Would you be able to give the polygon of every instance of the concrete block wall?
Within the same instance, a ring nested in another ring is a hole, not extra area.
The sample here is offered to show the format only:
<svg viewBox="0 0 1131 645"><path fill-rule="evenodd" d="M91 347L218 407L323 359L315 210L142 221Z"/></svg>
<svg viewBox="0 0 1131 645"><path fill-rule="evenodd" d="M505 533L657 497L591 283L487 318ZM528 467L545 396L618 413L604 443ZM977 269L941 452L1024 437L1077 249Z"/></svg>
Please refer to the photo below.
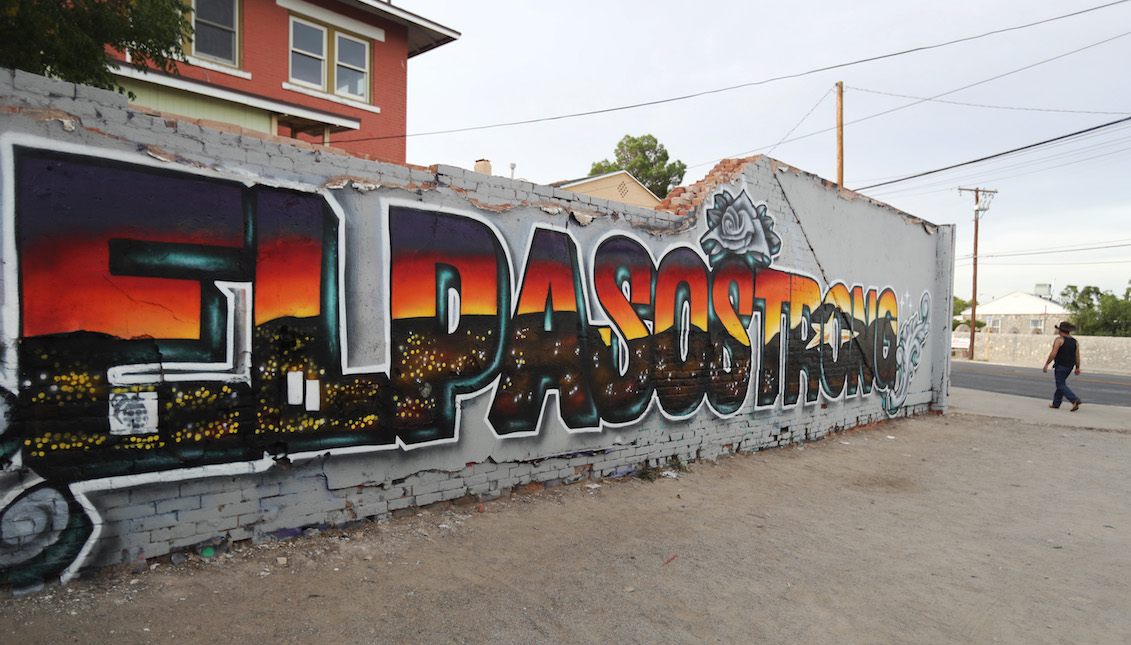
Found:
<svg viewBox="0 0 1131 645"><path fill-rule="evenodd" d="M432 504L479 502L535 488L627 475L637 470L814 440L855 427L946 408L953 233L764 157L728 161L654 211L445 165L428 168L380 163L324 148L134 112L120 96L0 69L0 173L3 179L3 422L0 433L0 585L20 589L220 541L283 539L313 528L345 526Z"/></svg>
<svg viewBox="0 0 1131 645"><path fill-rule="evenodd" d="M975 339L975 360L1041 367L1049 355L1056 335L1003 334L978 332ZM1079 343L1084 371L1093 371L1127 373L1131 362L1131 338L1120 337L1079 336L1074 334ZM968 338L968 332L959 334Z"/></svg>

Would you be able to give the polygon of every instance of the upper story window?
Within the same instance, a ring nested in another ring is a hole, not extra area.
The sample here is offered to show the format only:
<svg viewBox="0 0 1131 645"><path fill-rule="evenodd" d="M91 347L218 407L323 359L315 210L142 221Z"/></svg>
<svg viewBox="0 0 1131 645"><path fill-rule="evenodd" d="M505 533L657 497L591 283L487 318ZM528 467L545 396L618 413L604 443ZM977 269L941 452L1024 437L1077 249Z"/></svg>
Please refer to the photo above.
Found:
<svg viewBox="0 0 1131 645"><path fill-rule="evenodd" d="M369 101L370 73L370 46L369 41L339 32L332 28L292 16L291 21L290 54L290 79L295 84L333 93L346 98L363 101Z"/></svg>
<svg viewBox="0 0 1131 645"><path fill-rule="evenodd" d="M326 89L325 79L326 47L326 28L293 18L291 22L291 36L290 73L292 81L324 90Z"/></svg>
<svg viewBox="0 0 1131 645"><path fill-rule="evenodd" d="M335 52L335 92L341 95L358 99L364 101L368 99L368 93L369 43L343 34L337 34Z"/></svg>
<svg viewBox="0 0 1131 645"><path fill-rule="evenodd" d="M237 0L193 0L193 21L194 25L193 54L198 57L237 66L237 27L238 13Z"/></svg>

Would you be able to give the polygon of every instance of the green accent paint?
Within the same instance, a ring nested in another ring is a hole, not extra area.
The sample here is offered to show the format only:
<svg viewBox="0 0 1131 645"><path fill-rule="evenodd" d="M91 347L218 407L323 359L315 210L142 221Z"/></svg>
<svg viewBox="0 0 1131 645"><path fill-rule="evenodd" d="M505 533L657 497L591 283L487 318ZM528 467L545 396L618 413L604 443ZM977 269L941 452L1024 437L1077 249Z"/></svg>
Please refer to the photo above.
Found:
<svg viewBox="0 0 1131 645"><path fill-rule="evenodd" d="M131 103L132 105L197 119L205 119L222 122L268 134L273 134L271 127L271 112L241 104L127 78L118 77L117 82L128 91L132 92L137 96Z"/></svg>
<svg viewBox="0 0 1131 645"><path fill-rule="evenodd" d="M327 355L335 358L330 364L336 373L340 373L341 368L340 353L340 335L338 265L339 260L338 231L339 222L332 210L323 202L322 258L321 295L321 330L325 339L324 349Z"/></svg>
<svg viewBox="0 0 1131 645"><path fill-rule="evenodd" d="M121 239L110 239L109 244L111 274L200 281L201 313L200 342L158 340L158 347L165 360L196 361L215 361L223 359L226 342L227 312L227 298L213 281L222 280L245 282L253 280L254 258L247 249L205 245Z"/></svg>
<svg viewBox="0 0 1131 645"><path fill-rule="evenodd" d="M125 239L111 239L109 243L110 251L110 269L112 274L160 278L209 281L213 280L250 281L253 262L245 249L194 244L159 242Z"/></svg>

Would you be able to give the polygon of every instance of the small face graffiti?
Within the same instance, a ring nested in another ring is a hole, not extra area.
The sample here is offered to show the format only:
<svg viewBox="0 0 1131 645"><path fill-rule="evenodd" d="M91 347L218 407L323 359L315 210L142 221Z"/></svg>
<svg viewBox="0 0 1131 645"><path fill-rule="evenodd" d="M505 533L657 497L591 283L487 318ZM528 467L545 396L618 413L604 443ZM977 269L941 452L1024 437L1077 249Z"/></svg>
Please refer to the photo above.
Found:
<svg viewBox="0 0 1131 645"><path fill-rule="evenodd" d="M156 430L151 421L154 417L150 409L155 402L156 393L150 392L140 393L113 393L110 398L110 421L112 434L142 434L152 432Z"/></svg>

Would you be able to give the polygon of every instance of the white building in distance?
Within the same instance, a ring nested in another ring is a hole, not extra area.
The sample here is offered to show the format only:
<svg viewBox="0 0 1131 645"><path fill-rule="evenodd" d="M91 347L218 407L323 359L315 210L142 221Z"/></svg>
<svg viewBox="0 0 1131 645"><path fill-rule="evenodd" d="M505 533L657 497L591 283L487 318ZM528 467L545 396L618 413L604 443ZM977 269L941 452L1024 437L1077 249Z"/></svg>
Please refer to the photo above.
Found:
<svg viewBox="0 0 1131 645"><path fill-rule="evenodd" d="M977 320L985 322L992 333L1033 334L1054 334L1056 325L1070 315L1067 309L1049 298L1037 296L1023 291L1015 291L977 307ZM967 308L957 318L964 320L970 320L971 308Z"/></svg>

